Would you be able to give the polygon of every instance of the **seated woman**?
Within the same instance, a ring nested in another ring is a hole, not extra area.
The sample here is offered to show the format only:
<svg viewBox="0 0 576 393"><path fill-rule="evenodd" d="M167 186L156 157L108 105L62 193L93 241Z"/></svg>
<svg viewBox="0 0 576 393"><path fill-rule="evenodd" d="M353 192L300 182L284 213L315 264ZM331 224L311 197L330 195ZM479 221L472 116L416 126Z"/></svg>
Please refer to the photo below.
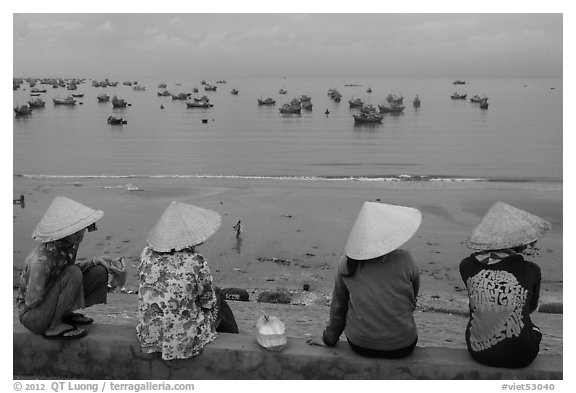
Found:
<svg viewBox="0 0 576 393"><path fill-rule="evenodd" d="M351 349L363 356L387 358L397 358L409 355L415 347L418 339L417 330L413 317L419 288L419 272L409 252L398 248L410 239L420 226L422 217L420 211L413 208L373 202L365 202L355 222L345 247L345 254L339 263L332 297L329 323L324 332L321 340L317 337L309 337L307 342L312 345L335 346L344 331Z"/></svg>
<svg viewBox="0 0 576 393"><path fill-rule="evenodd" d="M238 333L238 329L232 312L225 300L213 287L213 278L206 260L195 248L214 234L221 224L221 217L217 212L175 201L170 204L154 227L149 233L147 241L148 245L141 254L138 271L140 283L139 288L139 319L136 329L139 342L143 351L147 353L160 352L165 360L190 358L199 354L206 345L215 339L217 331Z"/></svg>
<svg viewBox="0 0 576 393"><path fill-rule="evenodd" d="M475 228L465 244L476 252L460 262L460 274L468 290L470 315L465 334L468 350L473 359L483 364L498 367L516 368L528 366L537 356L542 335L540 331L531 321L530 314L537 309L539 296L541 277L541 270L535 263L524 260L522 253L528 250L551 226L548 222L527 212L498 201L493 205Z"/></svg>
<svg viewBox="0 0 576 393"><path fill-rule="evenodd" d="M104 265L112 259L108 257L102 257L88 261L76 263L77 252L86 230L90 232L96 230L95 222L103 216L102 211L92 209L70 199L58 196L54 200L32 234L33 238L42 242L27 257L21 276L17 299L20 321L27 329L48 339L74 339L84 337L88 332L75 326L93 323L93 319L73 311L99 303L106 303L107 295L108 271Z"/></svg>

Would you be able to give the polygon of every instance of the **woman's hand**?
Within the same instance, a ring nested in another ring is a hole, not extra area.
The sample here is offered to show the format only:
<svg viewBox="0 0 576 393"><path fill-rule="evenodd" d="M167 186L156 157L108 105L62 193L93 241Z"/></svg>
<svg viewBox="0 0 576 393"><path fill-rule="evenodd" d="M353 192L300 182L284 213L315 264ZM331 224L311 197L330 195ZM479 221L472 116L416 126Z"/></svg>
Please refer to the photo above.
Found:
<svg viewBox="0 0 576 393"><path fill-rule="evenodd" d="M313 335L309 334L306 334L306 343L309 345L326 346L323 341L322 336Z"/></svg>

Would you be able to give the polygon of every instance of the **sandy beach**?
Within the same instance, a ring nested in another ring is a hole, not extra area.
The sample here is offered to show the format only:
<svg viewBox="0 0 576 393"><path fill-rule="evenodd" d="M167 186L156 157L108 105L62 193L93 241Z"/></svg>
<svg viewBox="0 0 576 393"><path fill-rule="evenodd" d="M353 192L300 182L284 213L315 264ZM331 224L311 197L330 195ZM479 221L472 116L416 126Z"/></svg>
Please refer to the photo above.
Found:
<svg viewBox="0 0 576 393"><path fill-rule="evenodd" d="M79 250L79 259L98 255L125 256L129 271L126 291L136 290L138 286L135 272L139 255L145 245L146 235L171 201L177 200L218 211L222 216L222 227L198 250L207 258L217 286L248 289L252 301L256 301L257 294L267 289L283 288L293 293L292 303L309 305L310 312L325 324L336 264L343 251L348 234L363 202L379 200L383 202L416 207L423 212L422 225L414 237L402 247L411 252L420 269L421 283L419 311L438 311L438 321L448 312L459 316L465 323L467 301L458 269L460 260L471 253L463 243L474 225L494 202L499 200L529 211L550 221L553 227L539 243L539 252L530 259L540 265L543 276L540 303L563 302L562 184L556 183L434 182L307 181L303 180L210 178L69 178L30 178L14 177L13 197L25 196L25 207L15 204L13 208L13 260L15 284L24 260L35 244L30 235L54 197L61 194L106 213L98 223L98 231L87 235ZM560 324L555 334L561 352L562 340L561 317L540 313L537 317L552 325ZM436 331L439 341L451 340L450 335L458 336L460 332ZM237 240L233 226L240 219L245 230ZM302 290L304 284L310 284L310 292ZM246 321L257 319L247 316Z"/></svg>

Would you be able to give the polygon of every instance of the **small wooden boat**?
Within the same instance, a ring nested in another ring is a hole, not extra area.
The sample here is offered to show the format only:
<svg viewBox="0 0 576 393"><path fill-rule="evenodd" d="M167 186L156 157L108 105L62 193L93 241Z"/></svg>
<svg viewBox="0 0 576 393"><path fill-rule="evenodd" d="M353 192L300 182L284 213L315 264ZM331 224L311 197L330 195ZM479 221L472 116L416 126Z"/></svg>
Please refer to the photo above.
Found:
<svg viewBox="0 0 576 393"><path fill-rule="evenodd" d="M262 99L258 99L258 105L275 105L276 101L272 98L268 97L270 98Z"/></svg>
<svg viewBox="0 0 576 393"><path fill-rule="evenodd" d="M303 101L302 104L302 109L307 110L312 110L313 105L312 105L311 101Z"/></svg>
<svg viewBox="0 0 576 393"><path fill-rule="evenodd" d="M33 100L29 100L28 103L31 108L41 108L45 107L45 102L44 100L40 98L37 98Z"/></svg>
<svg viewBox="0 0 576 393"><path fill-rule="evenodd" d="M210 101L206 101L202 100L203 101L187 101L186 104L188 108L208 108L212 106L209 102Z"/></svg>
<svg viewBox="0 0 576 393"><path fill-rule="evenodd" d="M204 88L206 92L207 91L215 91L217 90L217 86L212 85L208 84L206 84Z"/></svg>
<svg viewBox="0 0 576 393"><path fill-rule="evenodd" d="M467 96L467 94L462 94L455 92L451 95L452 100L453 99L461 99L465 100Z"/></svg>
<svg viewBox="0 0 576 393"><path fill-rule="evenodd" d="M481 109L488 109L488 98L484 98L480 101L479 105Z"/></svg>
<svg viewBox="0 0 576 393"><path fill-rule="evenodd" d="M107 123L111 125L120 125L127 124L127 121L122 118L115 117L113 116L109 116L107 119Z"/></svg>
<svg viewBox="0 0 576 393"><path fill-rule="evenodd" d="M414 99L413 102L414 107L420 107L421 103L420 99L419 98L418 94L417 94Z"/></svg>
<svg viewBox="0 0 576 393"><path fill-rule="evenodd" d="M35 87L31 89L31 93L46 93L46 89L44 88L37 88Z"/></svg>
<svg viewBox="0 0 576 393"><path fill-rule="evenodd" d="M193 93L198 93L199 89L195 87L193 89Z"/></svg>
<svg viewBox="0 0 576 393"><path fill-rule="evenodd" d="M403 96L394 94L388 94L386 98L387 102L393 104L393 103L398 104L402 104L403 102Z"/></svg>
<svg viewBox="0 0 576 393"><path fill-rule="evenodd" d="M112 104L113 108L124 108L129 104L123 99L119 98L116 96L115 95L112 99Z"/></svg>
<svg viewBox="0 0 576 393"><path fill-rule="evenodd" d="M163 89L164 89L168 86L164 83L160 83L158 86L158 88Z"/></svg>
<svg viewBox="0 0 576 393"><path fill-rule="evenodd" d="M364 103L361 99L357 98L358 99L353 99L349 100L350 109L351 108L361 107L365 104Z"/></svg>
<svg viewBox="0 0 576 393"><path fill-rule="evenodd" d="M53 101L55 105L75 105L77 101L77 100L70 96L69 96L65 98L53 98Z"/></svg>
<svg viewBox="0 0 576 393"><path fill-rule="evenodd" d="M285 104L278 110L283 114L300 114L301 112L301 106L299 105L289 104Z"/></svg>
<svg viewBox="0 0 576 393"><path fill-rule="evenodd" d="M180 93L176 95L172 94L171 96L173 100L187 100L190 95L191 97L191 94L185 93Z"/></svg>
<svg viewBox="0 0 576 393"><path fill-rule="evenodd" d="M466 84L466 82L462 80L456 80L452 83L455 85L462 85Z"/></svg>
<svg viewBox="0 0 576 393"><path fill-rule="evenodd" d="M367 90L367 93L371 93L372 91L373 90L369 87Z"/></svg>
<svg viewBox="0 0 576 393"><path fill-rule="evenodd" d="M157 95L160 96L170 96L171 94L168 90L164 90L160 92L157 92Z"/></svg>
<svg viewBox="0 0 576 393"><path fill-rule="evenodd" d="M401 113L405 108L405 106L401 104L393 104L389 106L382 105L378 105L380 113Z"/></svg>
<svg viewBox="0 0 576 393"><path fill-rule="evenodd" d="M101 94L97 96L98 103L99 102L108 102L110 100L110 96L106 94Z"/></svg>
<svg viewBox="0 0 576 393"><path fill-rule="evenodd" d="M479 103L481 102L483 98L478 95L475 95L470 98L470 102L475 103Z"/></svg>
<svg viewBox="0 0 576 393"><path fill-rule="evenodd" d="M28 105L21 105L14 108L14 109L16 116L21 116L30 115L32 112L32 108Z"/></svg>
<svg viewBox="0 0 576 393"><path fill-rule="evenodd" d="M133 89L135 91L145 91L146 88L144 86L136 85L138 86L134 86Z"/></svg>
<svg viewBox="0 0 576 393"><path fill-rule="evenodd" d="M72 96L78 98L80 98L84 96L84 93L73 93Z"/></svg>
<svg viewBox="0 0 576 393"><path fill-rule="evenodd" d="M383 118L383 116L374 112L369 113L363 112L362 113L353 115L356 124L357 123L381 123Z"/></svg>
<svg viewBox="0 0 576 393"><path fill-rule="evenodd" d="M231 92L231 94L236 95L238 95L239 91L236 89L232 89Z"/></svg>
<svg viewBox="0 0 576 393"><path fill-rule="evenodd" d="M287 94L287 90L286 90L283 88L282 87L279 91L279 94Z"/></svg>

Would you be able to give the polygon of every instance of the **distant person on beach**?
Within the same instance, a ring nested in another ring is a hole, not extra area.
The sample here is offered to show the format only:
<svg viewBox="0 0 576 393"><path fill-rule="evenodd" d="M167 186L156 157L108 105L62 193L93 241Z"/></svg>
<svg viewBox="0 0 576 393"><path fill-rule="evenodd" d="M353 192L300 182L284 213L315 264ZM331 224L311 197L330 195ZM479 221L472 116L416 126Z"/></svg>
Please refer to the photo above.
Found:
<svg viewBox="0 0 576 393"><path fill-rule="evenodd" d="M538 307L541 278L541 270L535 263L524 260L523 253L527 253L551 226L548 222L536 216L502 202L496 202L476 226L465 244L476 252L460 262L460 274L468 290L470 315L465 335L468 350L473 359L483 364L496 367L516 368L528 366L537 356L542 335L539 329L532 322L530 316Z"/></svg>
<svg viewBox="0 0 576 393"><path fill-rule="evenodd" d="M91 232L96 230L95 222L103 216L102 211L92 209L65 197L58 196L54 200L32 234L33 238L41 242L27 257L21 276L17 299L20 321L27 329L48 339L77 339L85 336L88 332L75 326L91 324L94 320L73 311L101 303L106 303L107 297L108 271L105 264L111 262L111 258L103 257L76 263L77 251L86 231Z"/></svg>
<svg viewBox="0 0 576 393"><path fill-rule="evenodd" d="M195 249L215 233L221 224L221 216L214 211L175 201L170 204L154 227L149 233L147 241L148 245L141 254L138 271L140 283L139 288L139 310L136 331L143 352L147 353L160 352L164 360L189 358L200 354L204 346L216 339L216 332L238 333L238 328L231 309L218 289L213 287L213 278L206 259Z"/></svg>
<svg viewBox="0 0 576 393"><path fill-rule="evenodd" d="M419 272L409 252L399 248L414 235L420 225L422 216L419 210L413 208L373 202L365 202L355 222L345 247L345 255L341 258L337 271L331 304L329 323L321 337L308 337L307 342L311 345L335 346L344 331L351 349L363 356L383 358L398 358L408 356L415 347L418 339L417 328L413 318L419 287Z"/></svg>

